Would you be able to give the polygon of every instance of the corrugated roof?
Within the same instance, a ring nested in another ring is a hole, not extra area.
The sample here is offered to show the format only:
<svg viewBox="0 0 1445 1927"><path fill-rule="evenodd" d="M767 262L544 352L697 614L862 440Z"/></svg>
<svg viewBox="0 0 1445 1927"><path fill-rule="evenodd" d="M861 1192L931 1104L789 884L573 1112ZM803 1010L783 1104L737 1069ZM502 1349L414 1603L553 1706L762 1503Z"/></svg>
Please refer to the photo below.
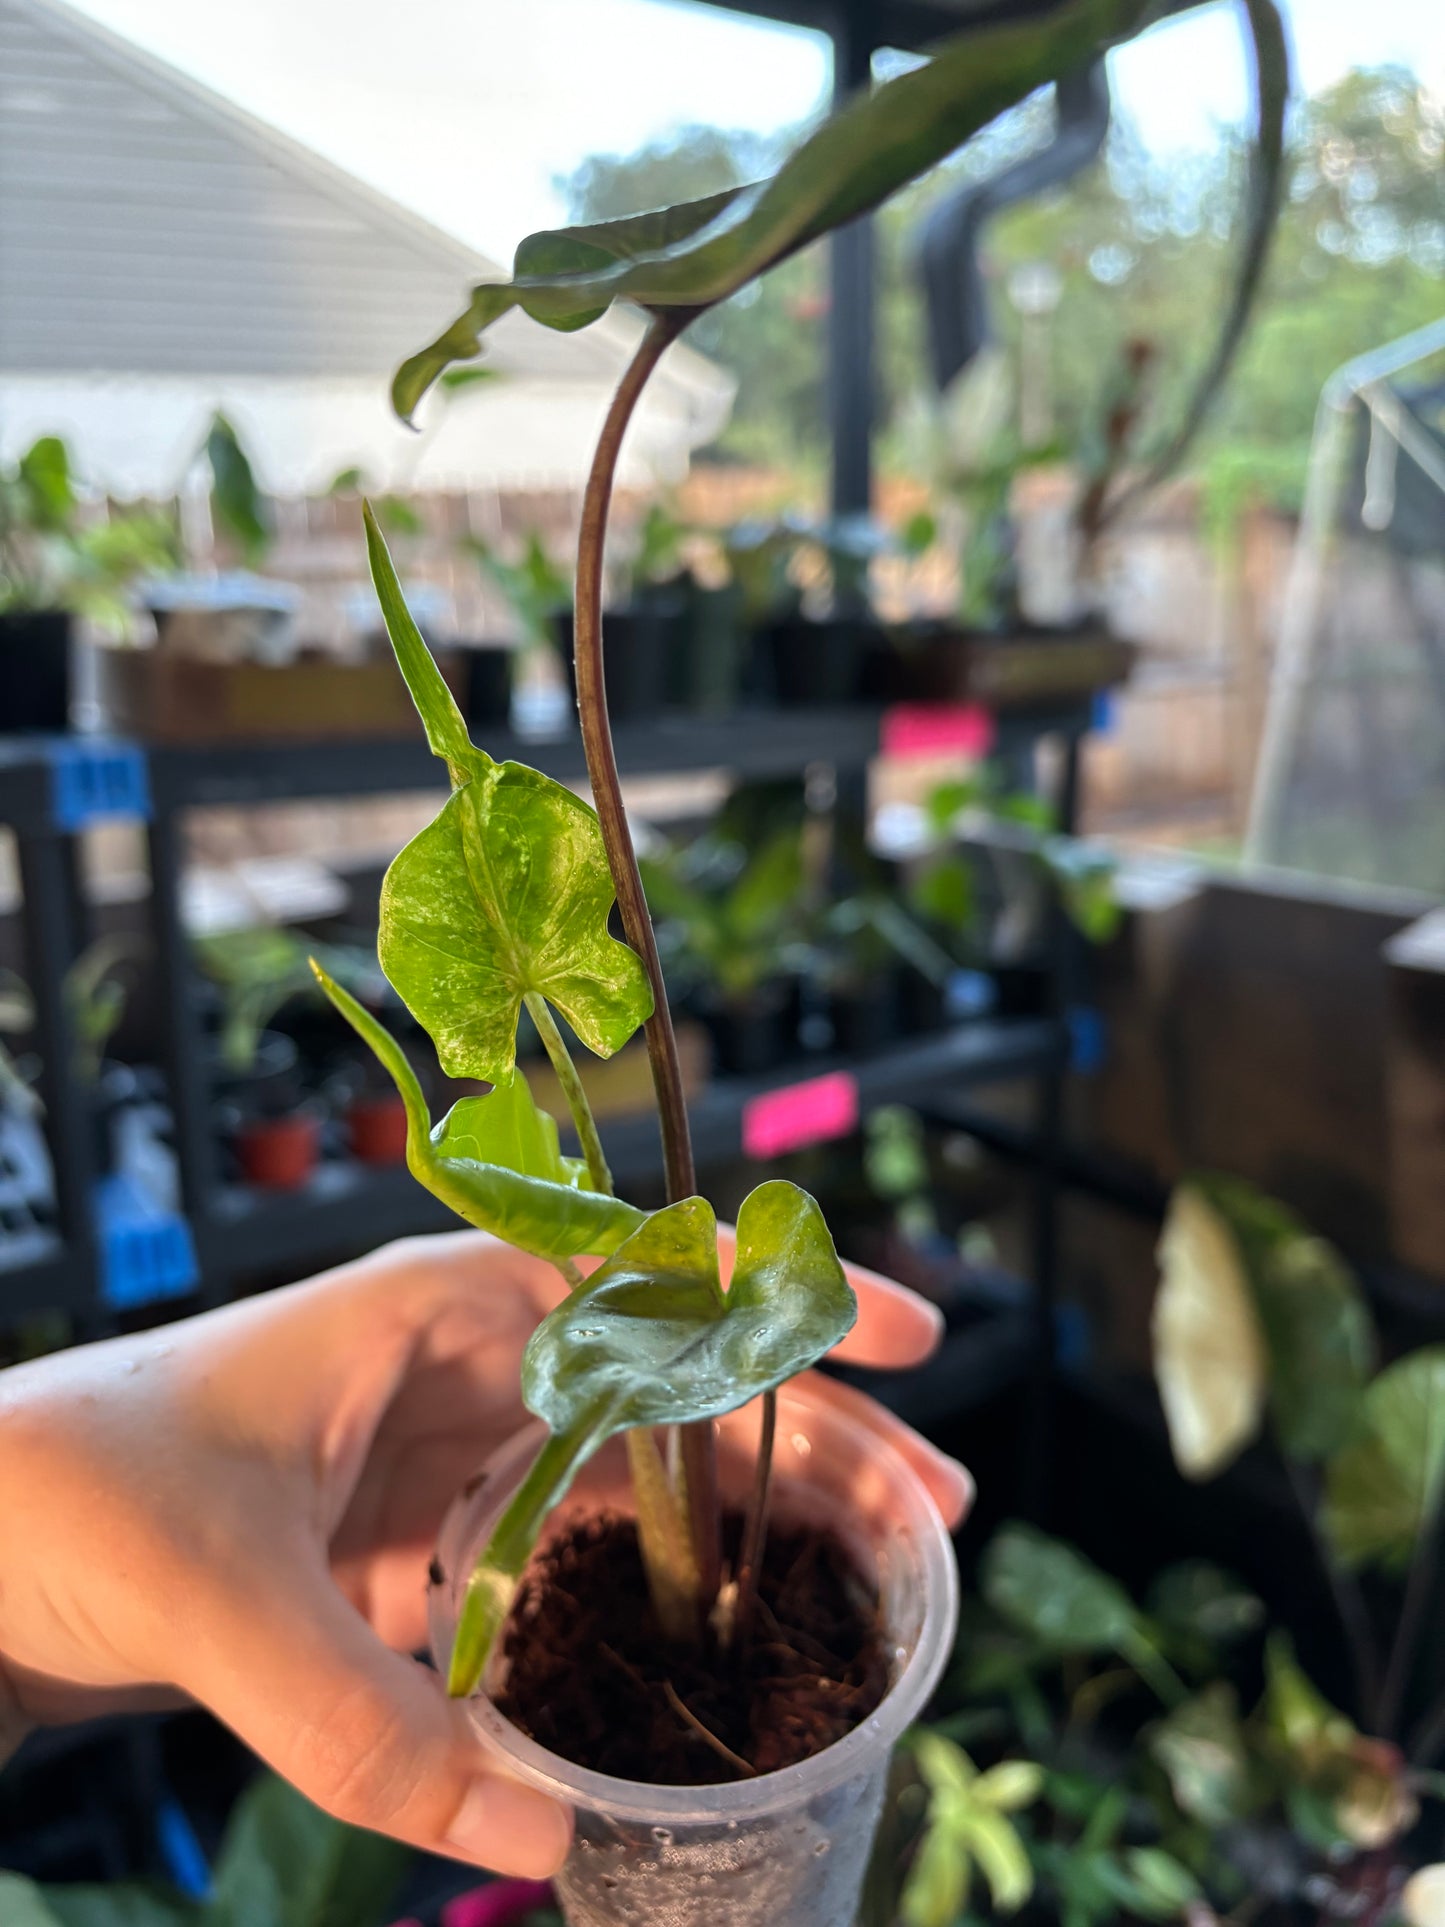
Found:
<svg viewBox="0 0 1445 1927"><path fill-rule="evenodd" d="M0 0L0 439L7 450L50 413L95 455L88 472L111 488L170 486L213 397L249 412L272 446L257 450L274 487L313 487L326 461L367 460L389 484L411 479L433 486L543 478L551 484L576 480L603 404L638 336L637 318L618 311L579 335L557 335L515 312L489 334L487 362L510 378L418 443L386 421L383 384L396 364L457 313L472 282L499 274L496 264L230 102L59 0ZM653 431L644 467L668 473L726 420L732 381L691 349L671 350L645 406ZM154 434L135 436L148 390L156 404ZM308 449L284 446L304 421L314 438Z"/></svg>
<svg viewBox="0 0 1445 1927"><path fill-rule="evenodd" d="M388 371L453 312L470 282L499 272L497 265L228 101L57 0L0 0L0 367L25 371L347 375ZM614 362L600 336L571 350L566 341L525 324L498 341L498 365L521 359L529 373L595 374Z"/></svg>

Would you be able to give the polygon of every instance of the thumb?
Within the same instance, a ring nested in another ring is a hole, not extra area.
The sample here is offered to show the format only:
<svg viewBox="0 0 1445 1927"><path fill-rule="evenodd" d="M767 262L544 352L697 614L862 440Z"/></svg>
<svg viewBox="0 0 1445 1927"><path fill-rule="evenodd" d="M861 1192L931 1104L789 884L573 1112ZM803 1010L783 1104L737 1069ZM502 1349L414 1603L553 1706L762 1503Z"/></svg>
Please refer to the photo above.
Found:
<svg viewBox="0 0 1445 1927"><path fill-rule="evenodd" d="M556 1873L570 1845L571 1819L566 1808L499 1771L480 1746L459 1703L448 1700L436 1674L385 1647L336 1588L324 1567L308 1570L316 1555L307 1553L299 1570L279 1569L273 1546L269 1560L249 1567L269 1574L266 1594L258 1598L251 1587L229 1587L224 1605L205 1613L205 1646L182 1683L273 1768L313 1802L340 1820L508 1875L542 1879Z"/></svg>

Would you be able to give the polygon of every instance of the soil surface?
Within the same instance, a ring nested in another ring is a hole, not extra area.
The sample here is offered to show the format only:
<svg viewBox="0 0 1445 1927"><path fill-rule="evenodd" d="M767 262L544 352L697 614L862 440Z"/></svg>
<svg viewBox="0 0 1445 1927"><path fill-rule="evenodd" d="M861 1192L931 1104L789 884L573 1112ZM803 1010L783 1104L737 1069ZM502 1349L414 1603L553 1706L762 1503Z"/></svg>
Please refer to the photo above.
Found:
<svg viewBox="0 0 1445 1927"><path fill-rule="evenodd" d="M874 1599L848 1553L831 1532L778 1525L769 1530L752 1639L739 1655L720 1654L712 1640L702 1647L678 1646L664 1638L651 1606L632 1520L605 1515L582 1522L552 1545L525 1580L504 1638L508 1682L497 1703L504 1715L547 1749L581 1766L613 1776L663 1785L702 1785L733 1781L797 1764L837 1741L873 1713L890 1686L889 1660ZM741 1521L726 1520L727 1539L736 1544Z"/></svg>

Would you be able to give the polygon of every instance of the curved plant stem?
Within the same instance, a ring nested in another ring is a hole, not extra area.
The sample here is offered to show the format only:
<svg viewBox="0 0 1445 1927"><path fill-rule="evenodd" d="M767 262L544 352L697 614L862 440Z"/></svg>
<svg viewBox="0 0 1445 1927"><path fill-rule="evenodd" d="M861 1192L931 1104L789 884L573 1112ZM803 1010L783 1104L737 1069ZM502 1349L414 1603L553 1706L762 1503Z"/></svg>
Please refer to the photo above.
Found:
<svg viewBox="0 0 1445 1927"><path fill-rule="evenodd" d="M574 643L578 711L587 766L627 942L642 959L654 996L654 1009L645 1029L658 1105L668 1196L672 1202L694 1194L696 1181L681 1073L656 941L625 813L605 693L601 607L603 559L610 499L620 446L639 397L660 356L682 331L691 315L671 314L655 319L615 392L595 451L582 506L577 568Z"/></svg>
<svg viewBox="0 0 1445 1927"><path fill-rule="evenodd" d="M538 992L525 992L524 1002L536 1028L564 1093L587 1165L594 1191L610 1196L614 1194L613 1182L587 1095L551 1011L544 998Z"/></svg>
<svg viewBox="0 0 1445 1927"><path fill-rule="evenodd" d="M601 611L603 561L610 499L622 440L638 400L658 360L693 318L689 310L673 310L654 318L612 400L595 450L582 505L576 586L574 650L579 718L589 776L626 938L643 963L653 991L654 1009L645 1030L657 1100L668 1198L674 1202L695 1194L696 1180L680 1066L656 941L625 813L606 700ZM715 1598L720 1574L720 1512L714 1435L710 1423L683 1427L682 1457L690 1533L697 1562L704 1616Z"/></svg>
<svg viewBox="0 0 1445 1927"><path fill-rule="evenodd" d="M1344 1633L1354 1675L1357 1720L1370 1734L1378 1731L1379 1666L1374 1633L1366 1601L1353 1576L1339 1565L1320 1525L1318 1495L1300 1466L1283 1454L1289 1482L1302 1513Z"/></svg>
<svg viewBox="0 0 1445 1927"><path fill-rule="evenodd" d="M769 1391L763 1397L760 1441L739 1558L737 1599L734 1623L734 1642L740 1648L745 1647L749 1639L757 1601L760 1570L766 1537L777 1414L777 1392Z"/></svg>
<svg viewBox="0 0 1445 1927"><path fill-rule="evenodd" d="M1414 1545L1403 1603L1380 1694L1377 1729L1381 1738L1395 1738L1404 1705L1405 1695L1416 1660L1420 1638L1432 1600L1441 1527L1441 1501L1438 1497L1422 1522Z"/></svg>

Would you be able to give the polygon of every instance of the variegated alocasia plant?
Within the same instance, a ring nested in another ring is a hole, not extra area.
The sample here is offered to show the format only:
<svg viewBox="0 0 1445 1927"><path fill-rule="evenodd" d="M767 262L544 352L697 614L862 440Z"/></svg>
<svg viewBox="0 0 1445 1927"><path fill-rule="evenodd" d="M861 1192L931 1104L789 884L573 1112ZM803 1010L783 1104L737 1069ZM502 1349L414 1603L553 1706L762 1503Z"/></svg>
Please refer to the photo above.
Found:
<svg viewBox="0 0 1445 1927"><path fill-rule="evenodd" d="M613 476L624 431L653 367L691 320L800 248L867 212L940 161L1004 109L1140 31L1154 16L1156 0L1062 0L1027 23L970 28L942 44L924 65L863 95L802 142L774 179L628 219L534 235L518 247L512 279L477 287L464 314L397 372L392 399L404 419L453 363L478 356L486 329L514 307L554 330L582 329L624 299L651 318L604 422L584 499L578 557L575 650L579 715L596 810L534 770L492 759L476 747L407 610L374 518L366 520L372 568L388 630L433 750L449 770L452 792L435 821L398 855L383 886L379 950L385 973L436 1044L444 1069L493 1084L491 1095L464 1100L434 1129L410 1064L379 1024L319 970L326 992L391 1071L407 1104L409 1168L464 1218L559 1266L573 1289L528 1344L523 1397L552 1433L485 1550L467 1592L449 1677L453 1694L474 1690L543 1521L586 1456L621 1431L628 1441L644 1560L662 1624L674 1636L696 1636L707 1621L719 1580L718 1500L710 1421L775 1387L822 1356L849 1330L856 1308L817 1205L793 1185L765 1183L742 1204L732 1286L722 1288L714 1216L696 1190L682 1085L653 932L622 804L603 681L600 575ZM602 1145L553 1010L589 1050L607 1057L645 1025L656 1090L670 1204L649 1217L615 1197ZM1260 274L1279 193L1287 70L1280 22L1272 0L1244 0L1257 81L1258 131L1234 300L1197 397L1168 451L1176 457L1236 347ZM564 1090L583 1156L569 1159L515 1066L517 1022L526 1007ZM772 1411L768 1405L730 1623L744 1628L766 1510ZM675 1480L654 1439L655 1428L681 1427L680 1473ZM627 943L614 941L606 926L615 894ZM585 1280L574 1261L586 1255L606 1260Z"/></svg>

